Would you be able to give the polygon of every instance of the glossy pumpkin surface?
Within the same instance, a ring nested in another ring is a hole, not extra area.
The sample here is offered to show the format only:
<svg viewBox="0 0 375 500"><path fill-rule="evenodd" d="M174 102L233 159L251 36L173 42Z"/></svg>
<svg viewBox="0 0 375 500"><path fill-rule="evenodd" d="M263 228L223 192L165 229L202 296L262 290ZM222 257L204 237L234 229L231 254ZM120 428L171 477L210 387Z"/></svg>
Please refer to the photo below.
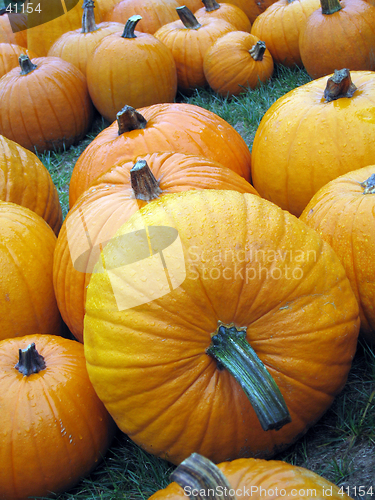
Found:
<svg viewBox="0 0 375 500"><path fill-rule="evenodd" d="M247 16L242 9L232 4L224 2L216 2L216 0L204 0L204 6L197 10L194 14L198 20L208 17L214 17L225 20L234 26L238 31L251 32L251 24Z"/></svg>
<svg viewBox="0 0 375 500"><path fill-rule="evenodd" d="M230 191L203 190L167 195L141 209L117 232L114 240L106 245L88 287L84 328L84 345L89 375L96 391L122 431L143 448L174 463L179 463L193 452L200 453L215 462L249 456L268 458L288 446L305 432L326 410L345 383L355 351L359 326L358 305L342 266L332 249L312 230L293 216L258 196ZM246 329L246 339L267 368L282 394L291 416L291 421L278 430L263 430L253 408L241 387L227 370L223 370L207 352L219 321ZM136 232L147 229L151 248L160 248L154 258L133 244ZM179 237L169 245L152 226L166 227ZM169 279L159 258L161 250Z"/></svg>
<svg viewBox="0 0 375 500"><path fill-rule="evenodd" d="M314 194L328 182L339 176L356 168L360 168L375 163L375 143L371 140L375 131L375 74L371 72L353 72L349 73L357 89L351 97L342 97L328 102L324 96L328 80L326 76L308 83L289 92L275 102L264 115L255 134L252 151L252 173L254 186L262 196L299 217Z"/></svg>
<svg viewBox="0 0 375 500"><path fill-rule="evenodd" d="M43 335L37 334L0 341L0 424L1 428L0 443L0 499L5 500L22 500L32 497L50 496L52 492L57 493L65 491L74 486L82 477L94 469L105 453L112 439L114 430L113 422L95 393L88 377L82 345L77 342L54 335ZM24 350L33 342L38 354L44 358L43 363L40 359L38 363L46 366L42 369L36 364L31 367L41 371L24 374L15 367L19 359L19 349Z"/></svg>

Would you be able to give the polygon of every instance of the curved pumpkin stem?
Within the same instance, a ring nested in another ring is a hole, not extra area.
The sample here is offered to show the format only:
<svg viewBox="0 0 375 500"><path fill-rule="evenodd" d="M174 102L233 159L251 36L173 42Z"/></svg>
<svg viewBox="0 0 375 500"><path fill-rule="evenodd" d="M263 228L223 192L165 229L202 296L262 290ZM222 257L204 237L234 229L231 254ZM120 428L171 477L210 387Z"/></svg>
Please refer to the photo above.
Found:
<svg viewBox="0 0 375 500"><path fill-rule="evenodd" d="M162 192L159 186L159 182L155 177L146 161L144 160L140 160L134 164L130 171L131 186L134 192L135 198L141 200L150 201L159 197Z"/></svg>
<svg viewBox="0 0 375 500"><path fill-rule="evenodd" d="M34 343L28 345L28 347L24 349L19 349L19 360L14 368L18 370L22 375L27 376L32 374L37 373L46 368L44 357L39 354Z"/></svg>
<svg viewBox="0 0 375 500"><path fill-rule="evenodd" d="M217 0L202 0L202 2L207 12L212 12L221 8L220 4L215 1Z"/></svg>
<svg viewBox="0 0 375 500"><path fill-rule="evenodd" d="M340 3L340 0L320 0L322 12L323 15L330 15L342 9L342 7Z"/></svg>
<svg viewBox="0 0 375 500"><path fill-rule="evenodd" d="M375 174L372 174L369 178L361 183L360 184L364 189L363 194L375 194Z"/></svg>
<svg viewBox="0 0 375 500"><path fill-rule="evenodd" d="M265 42L259 40L259 41L255 43L249 52L252 57L255 61L262 61L263 59L266 48L266 46Z"/></svg>
<svg viewBox="0 0 375 500"><path fill-rule="evenodd" d="M213 462L199 454L193 453L179 465L171 475L171 480L175 482L184 489L184 493L192 499L203 500L236 500L236 496L229 492L234 491L223 473Z"/></svg>
<svg viewBox="0 0 375 500"><path fill-rule="evenodd" d="M32 62L28 56L22 53L19 57L19 63L21 70L20 74L22 75L26 75L37 68L37 66L33 63Z"/></svg>
<svg viewBox="0 0 375 500"><path fill-rule="evenodd" d="M82 20L82 28L81 33L90 33L98 29L95 22L94 8L95 8L94 0L85 0L82 7L84 10Z"/></svg>
<svg viewBox="0 0 375 500"><path fill-rule="evenodd" d="M132 38L136 38L136 36L134 32L137 24L142 18L140 15L133 15L127 20L122 36L122 38L128 38L126 39Z"/></svg>
<svg viewBox="0 0 375 500"><path fill-rule="evenodd" d="M250 401L264 431L275 429L279 429L292 420L284 399L273 378L246 339L246 327L238 328L233 324L226 325L219 321L217 329L212 337L212 342L206 352L218 361L218 368L225 368L238 382Z"/></svg>
<svg viewBox="0 0 375 500"><path fill-rule="evenodd" d="M147 121L135 108L126 105L121 111L117 113L116 117L118 126L118 135L134 130L142 129L146 128Z"/></svg>
<svg viewBox="0 0 375 500"><path fill-rule="evenodd" d="M177 7L176 10L185 28L190 29L198 29L202 26L201 25L196 18L189 8L185 6L180 6L182 7Z"/></svg>
<svg viewBox="0 0 375 500"><path fill-rule="evenodd" d="M335 70L334 75L330 77L327 81L326 87L324 91L324 97L328 103L329 102L344 97L351 98L357 89L357 87L353 84L350 73L348 69L345 68L341 70Z"/></svg>

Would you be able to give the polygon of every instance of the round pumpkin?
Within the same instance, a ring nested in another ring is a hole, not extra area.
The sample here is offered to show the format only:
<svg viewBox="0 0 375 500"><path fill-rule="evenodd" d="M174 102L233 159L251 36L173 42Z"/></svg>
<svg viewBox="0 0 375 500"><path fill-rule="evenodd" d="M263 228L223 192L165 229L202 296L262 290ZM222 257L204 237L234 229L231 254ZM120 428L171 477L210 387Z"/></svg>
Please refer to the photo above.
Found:
<svg viewBox="0 0 375 500"><path fill-rule="evenodd" d="M15 44L7 43L0 43L0 78L5 74L11 70L19 65L18 59L21 54L25 54L29 56L29 58L37 57L37 55L29 51L25 48Z"/></svg>
<svg viewBox="0 0 375 500"><path fill-rule="evenodd" d="M300 217L305 223L316 230L324 240L328 242L336 252L344 267L360 307L361 331L369 342L375 343L375 235L373 230L375 221L375 166L371 165L348 173L333 180L320 189L311 200Z"/></svg>
<svg viewBox="0 0 375 500"><path fill-rule="evenodd" d="M130 216L153 199L159 198L165 194L193 189L232 189L242 192L256 193L255 189L243 178L231 170L214 161L201 157L175 153L154 153L140 156L135 161L121 162L93 181L90 188L78 200L69 212L59 235L54 256L54 285L58 306L64 320L71 332L79 341L83 342L83 325L86 293L92 269L99 257L98 249L103 247ZM89 230L91 246L88 247L87 232Z"/></svg>
<svg viewBox="0 0 375 500"><path fill-rule="evenodd" d="M95 468L107 450L112 439L115 427L112 420L97 396L88 378L82 344L54 335L34 334L15 339L8 339L0 342L0 424L1 428L0 441L0 500L24 500L31 497L42 497L68 490L82 478Z"/></svg>
<svg viewBox="0 0 375 500"><path fill-rule="evenodd" d="M254 139L252 151L252 176L254 186L261 196L273 202L297 216L301 215L302 211L315 193L328 182L339 176L356 168L360 168L375 162L375 144L372 140L375 102L375 74L371 72L350 72L343 70L337 72L330 78L325 77L312 81L289 92L280 98L267 110L258 127Z"/></svg>
<svg viewBox="0 0 375 500"><path fill-rule="evenodd" d="M0 201L0 295L2 299L0 303L0 315L1 321L0 340L37 333L51 334L59 331L61 320L57 305L53 287L53 256L56 243L56 237L53 231L42 218L27 208L10 202Z"/></svg>
<svg viewBox="0 0 375 500"><path fill-rule="evenodd" d="M292 215L258 196L230 191L201 190L167 195L151 202L131 217L104 249L91 277L87 292L84 326L84 346L89 376L97 393L121 430L145 450L177 464L194 452L200 453L215 462L244 457L268 458L288 447L322 416L345 383L356 348L359 326L358 305L343 267L332 249L318 234Z"/></svg>
<svg viewBox="0 0 375 500"><path fill-rule="evenodd" d="M163 103L135 110L127 105L117 116L117 121L102 131L87 147L79 157L72 172L69 190L69 202L71 208L79 197L90 185L94 179L118 162L132 160L142 154L171 151L205 157L218 162L234 171L246 179L250 181L250 173L251 155L247 145L241 136L231 125L214 113L195 105L184 103Z"/></svg>
<svg viewBox="0 0 375 500"><path fill-rule="evenodd" d="M30 209L43 218L51 227L57 236L62 223L62 211L57 190L53 182L49 172L36 155L14 142L0 135L0 200L15 203Z"/></svg>
<svg viewBox="0 0 375 500"><path fill-rule="evenodd" d="M238 31L227 34L219 38L207 51L204 57L203 66L204 72L209 86L217 93L223 96L236 96L250 89L254 89L271 78L274 68L273 59L264 42L252 34Z"/></svg>
<svg viewBox="0 0 375 500"><path fill-rule="evenodd" d="M225 3L219 3L214 0L202 0L204 7L197 10L194 14L198 21L206 17L214 17L225 20L234 26L239 31L251 32L251 24L247 16L242 9L232 4L224 2Z"/></svg>

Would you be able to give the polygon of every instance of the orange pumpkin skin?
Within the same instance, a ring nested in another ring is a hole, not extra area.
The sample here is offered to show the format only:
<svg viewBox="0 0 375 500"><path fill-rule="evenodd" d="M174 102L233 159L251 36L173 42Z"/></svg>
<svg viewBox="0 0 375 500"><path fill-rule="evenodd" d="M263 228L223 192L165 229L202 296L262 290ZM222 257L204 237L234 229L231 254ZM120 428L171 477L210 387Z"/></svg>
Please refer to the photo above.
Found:
<svg viewBox="0 0 375 500"><path fill-rule="evenodd" d="M13 203L0 201L0 274L2 278L0 282L0 293L3 298L0 302L0 312L1 322L0 339L23 336L27 334L40 333L55 333L59 331L61 320L56 301L53 288L53 255L56 243L56 237L52 230L44 220L29 209Z"/></svg>
<svg viewBox="0 0 375 500"><path fill-rule="evenodd" d="M102 131L85 149L76 162L71 178L69 190L69 202L71 208L79 197L89 186L95 178L120 161L134 160L138 155L172 150L182 153L206 157L211 160L216 161L236 172L247 180L250 180L251 154L245 142L238 132L229 124L217 115L198 106L184 103L164 103L142 108L138 110L147 121L146 127L118 135L118 126L116 122Z"/></svg>
<svg viewBox="0 0 375 500"><path fill-rule="evenodd" d="M85 77L75 66L57 57L42 57L31 60L37 67L26 74L20 74L20 68L15 68L9 72L1 79L0 88L0 100L2 104L0 111L0 133L29 150L39 152L71 146L83 138L91 125L93 114L93 107L89 96Z"/></svg>
<svg viewBox="0 0 375 500"><path fill-rule="evenodd" d="M18 144L0 135L0 200L15 203L23 206L33 211L43 218L50 226L57 235L61 227L62 221L62 211L57 190L47 169L38 158L38 157Z"/></svg>
<svg viewBox="0 0 375 500"><path fill-rule="evenodd" d="M328 103L323 96L327 81L327 76L315 80L293 90L276 101L264 115L255 134L252 151L252 173L253 183L260 195L299 217L314 194L327 183L337 177L356 168L360 168L375 162L375 145L372 140L375 97L375 82L374 73L354 71L350 73L357 90L351 98L344 97Z"/></svg>
<svg viewBox="0 0 375 500"><path fill-rule="evenodd" d="M258 15L265 11L269 6L273 4L277 0L265 0L261 1L257 0L226 0L226 2L237 6L245 12L249 19L252 24L253 24Z"/></svg>
<svg viewBox="0 0 375 500"><path fill-rule="evenodd" d="M216 10L210 11L203 7L197 10L194 14L198 20L208 17L214 17L225 20L231 24L239 31L251 32L251 24L247 16L242 9L234 5L229 3L223 2L224 3L219 3L220 7Z"/></svg>
<svg viewBox="0 0 375 500"><path fill-rule="evenodd" d="M274 65L272 57L267 47L259 60L250 53L252 49L260 40L255 36L249 33L236 31L227 34L219 38L207 51L205 55L203 67L206 78L210 87L217 93L225 97L230 94L235 96L247 91L247 87L253 89L259 86L260 82L266 82L273 74Z"/></svg>
<svg viewBox="0 0 375 500"><path fill-rule="evenodd" d="M343 265L359 304L361 323L361 331L367 340L374 343L375 337L375 286L373 277L375 273L375 236L373 231L375 220L375 201L374 190L370 193L364 194L365 188L360 185L375 173L375 166L371 165L348 173L333 180L318 191L311 200L299 218L316 230L324 240L328 242L335 251Z"/></svg>
<svg viewBox="0 0 375 500"><path fill-rule="evenodd" d="M130 170L136 162L127 160L111 168L105 173L95 179L91 186L78 200L68 214L58 238L54 256L54 286L59 309L65 322L76 339L83 343L83 333L84 307L87 288L91 275L89 269L94 263L93 251L87 257L84 272L76 269L73 264L72 255L81 255L87 248L87 239L82 237L82 222L84 217L86 227L93 228L90 232L90 238L93 245L103 241L107 242L126 221L147 202L135 198L130 183ZM167 193L196 189L229 189L256 194L255 189L247 181L231 170L214 161L205 158L177 153L153 153L138 157L136 161L145 159L156 179L160 181L161 196Z"/></svg>
<svg viewBox="0 0 375 500"><path fill-rule="evenodd" d="M2 465L0 472L0 499L5 500L23 500L31 497L50 496L52 492L59 493L67 490L75 485L82 477L93 470L107 450L113 436L114 428L112 420L95 393L88 378L82 344L54 335L35 334L0 342L0 423L2 431L0 438L0 458ZM24 376L15 368L18 359L19 349L25 349L30 343L35 343L36 350L44 357L46 368L38 373Z"/></svg>
<svg viewBox="0 0 375 500"><path fill-rule="evenodd" d="M36 54L29 51L25 48L15 44L7 43L0 43L0 78L12 69L19 66L18 59L21 54L25 54L32 58L37 57Z"/></svg>
<svg viewBox="0 0 375 500"><path fill-rule="evenodd" d="M0 43L8 43L15 44L19 45L23 47L27 47L27 27L26 23L27 19L26 15L20 14L16 16L12 16L12 25L10 22L9 17L7 13L2 13L4 14L0 14ZM23 31L16 31L17 27ZM14 33L12 28L14 27L15 31Z"/></svg>
<svg viewBox="0 0 375 500"><path fill-rule="evenodd" d="M256 500L270 500L277 497L276 489L288 498L292 497L298 500L302 500L307 497L302 492L310 491L312 496L318 500L325 500L328 494L332 500L350 500L350 498L335 485L322 477L307 469L276 460L266 460L249 458L235 460L218 464L217 466L226 477L231 487L244 498ZM149 500L179 500L186 499L186 493L176 482L172 482L164 489L158 491L149 498Z"/></svg>
<svg viewBox="0 0 375 500"><path fill-rule="evenodd" d="M177 0L177 2L179 5L180 6L185 6L187 7L194 13L203 6L201 0L185 0L187 1L181 0Z"/></svg>
<svg viewBox="0 0 375 500"><path fill-rule="evenodd" d="M159 288L158 273L147 257L131 265L116 268L115 296L108 274L100 268L92 275L87 293L84 327L84 346L89 376L97 393L122 431L143 448L174 463L179 463L194 451L216 462L246 457L268 458L288 446L305 432L326 410L345 383L355 351L359 326L358 305L342 266L330 246L302 222L260 197L231 191L203 190L167 195L137 212L115 235L120 236L149 226L171 226L177 230L185 261L174 250L163 249L170 275L178 276L185 267L186 277L179 286ZM273 376L288 406L292 421L278 430L263 431L251 405L241 388L226 370L218 369L216 361L206 354L219 321L247 328L247 340ZM103 262L113 262L117 248L114 242L105 246L102 256ZM141 298L150 302L126 308L130 301ZM289 265L289 281L284 264ZM127 244L124 238L115 240Z"/></svg>
<svg viewBox="0 0 375 500"><path fill-rule="evenodd" d="M375 45L375 8L362 0L337 0L342 9L329 15L322 14L322 8L318 9L309 16L300 34L299 46L302 62L309 75L314 79L333 73L335 69L347 68L351 70L375 71L374 49Z"/></svg>
<svg viewBox="0 0 375 500"><path fill-rule="evenodd" d="M278 0L267 8L265 12L262 13L256 18L250 32L266 43L267 47L270 52L275 63L290 67L297 65L302 67L299 45L299 35L305 24L308 17L316 10L320 7L320 0Z"/></svg>

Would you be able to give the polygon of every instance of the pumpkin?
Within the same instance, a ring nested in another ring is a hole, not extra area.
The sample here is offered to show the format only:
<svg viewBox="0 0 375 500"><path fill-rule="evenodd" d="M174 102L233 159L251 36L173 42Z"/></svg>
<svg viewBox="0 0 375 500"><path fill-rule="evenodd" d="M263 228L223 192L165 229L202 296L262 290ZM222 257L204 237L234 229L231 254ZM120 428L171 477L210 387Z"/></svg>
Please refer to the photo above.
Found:
<svg viewBox="0 0 375 500"><path fill-rule="evenodd" d="M348 173L333 180L320 189L311 200L300 217L305 223L316 230L324 240L328 242L336 252L344 267L360 307L361 331L367 340L374 343L375 325L375 285L374 281L375 267L375 236L374 232L375 204L375 166L371 165Z"/></svg>
<svg viewBox="0 0 375 500"><path fill-rule="evenodd" d="M51 227L57 236L62 223L62 211L57 190L53 182L49 172L36 155L14 142L0 135L0 200L15 203L23 206L32 210L44 219Z"/></svg>
<svg viewBox="0 0 375 500"><path fill-rule="evenodd" d="M112 10L107 13L105 17L105 21L115 21L124 24L131 16L136 15L142 16L137 26L137 29L142 32L153 34L163 25L178 19L176 9L179 5L177 0L142 0L142 3L138 0L123 0L114 6Z"/></svg>
<svg viewBox="0 0 375 500"><path fill-rule="evenodd" d="M15 14L13 13L9 14L5 11L1 10L0 13L0 43L7 43L16 44L27 48L27 23L27 18L25 14L21 13Z"/></svg>
<svg viewBox="0 0 375 500"><path fill-rule="evenodd" d="M206 51L217 39L225 34L237 30L234 26L228 22L214 17L201 18L199 22L191 11L185 6L176 9L181 20L166 24L156 31L155 36L171 50L176 64L178 87L181 92L190 93L196 88L208 85L203 70L203 58Z"/></svg>
<svg viewBox="0 0 375 500"><path fill-rule="evenodd" d="M323 185L337 177L356 168L360 168L375 162L375 143L371 139L373 132L375 96L375 75L371 72L349 72L344 69L327 78L323 77L296 88L278 99L265 113L257 129L254 139L252 151L252 176L254 186L262 196L299 217L312 197Z"/></svg>
<svg viewBox="0 0 375 500"><path fill-rule="evenodd" d="M255 21L256 17L266 10L269 6L273 4L277 0L261 0L263 1L255 0L226 0L225 3L229 3L235 5L245 12L251 23Z"/></svg>
<svg viewBox="0 0 375 500"><path fill-rule="evenodd" d="M183 500L188 496L193 499L203 500L209 496L213 500L234 500L240 497L257 500L270 500L279 496L293 497L297 500L302 500L308 496L323 500L328 496L334 500L349 500L350 498L343 490L317 474L305 468L297 466L278 460L267 461L260 459L239 459L215 465L204 457L198 454L194 453L176 468L171 475L173 482L164 489L156 492L148 500Z"/></svg>
<svg viewBox="0 0 375 500"><path fill-rule="evenodd" d="M20 68L15 68L2 77L0 83L0 100L2 104L0 110L0 134L18 143L27 149L39 152L67 147L80 141L86 134L92 122L93 108L89 96L85 77L73 64L56 57L45 57L30 59L25 54L19 57Z"/></svg>
<svg viewBox="0 0 375 500"><path fill-rule="evenodd" d="M83 7L84 11L82 19L82 27L76 30L67 32L57 39L48 51L48 56L59 57L73 64L86 75L86 70L87 60L94 50L101 39L110 34L123 31L123 25L119 23L109 22L102 22L96 26L94 12L94 0L85 0Z"/></svg>
<svg viewBox="0 0 375 500"><path fill-rule="evenodd" d="M84 326L84 346L89 376L97 393L121 430L146 451L178 464L195 451L215 462L245 457L269 458L287 447L304 433L325 412L345 383L356 348L359 325L358 305L342 266L331 247L301 221L268 201L252 194L229 191L202 190L171 194L153 201L132 216L105 247L91 277L87 292Z"/></svg>
<svg viewBox="0 0 375 500"><path fill-rule="evenodd" d="M252 34L238 31L227 34L219 38L207 51L204 58L203 65L205 76L209 85L215 92L224 97L228 96L236 96L247 91L248 88L253 89L270 79L273 73L274 66L272 57L264 42Z"/></svg>
<svg viewBox="0 0 375 500"><path fill-rule="evenodd" d="M20 55L25 54L29 56L29 58L37 57L37 55L29 51L25 48L15 44L7 43L0 43L0 78L12 69L18 66L19 62L18 61Z"/></svg>
<svg viewBox="0 0 375 500"><path fill-rule="evenodd" d="M95 393L88 377L82 345L77 342L54 335L34 334L15 339L8 339L0 342L0 422L1 430L0 441L0 458L2 465L0 472L0 500L22 500L32 497L42 497L65 491L73 486L84 476L94 469L107 450L114 433L114 425L106 410Z"/></svg>
<svg viewBox="0 0 375 500"><path fill-rule="evenodd" d="M78 159L72 173L69 190L69 202L71 208L82 193L87 189L94 179L120 161L134 160L138 155L156 152L175 151L182 153L205 157L218 162L234 171L246 179L250 181L250 173L251 155L247 145L238 132L227 122L212 112L195 105L184 103L163 103L135 110L127 105L117 116L117 121L100 133L86 148Z"/></svg>
<svg viewBox="0 0 375 500"><path fill-rule="evenodd" d="M10 202L0 201L0 273L1 277L0 286L0 315L1 321L0 340L37 333L51 334L59 331L61 320L57 305L53 287L53 255L56 243L56 237L52 230L42 218L29 209Z"/></svg>
<svg viewBox="0 0 375 500"><path fill-rule="evenodd" d="M308 74L315 79L333 73L336 69L347 68L351 70L364 70L375 71L375 65L374 49L375 43L375 8L362 0L320 0L321 7L310 15L300 33L299 46L302 62Z"/></svg>
<svg viewBox="0 0 375 500"><path fill-rule="evenodd" d="M202 7L202 1L200 0L185 0L187 1L181 0L177 0L179 6L185 6L194 13L195 12Z"/></svg>
<svg viewBox="0 0 375 500"><path fill-rule="evenodd" d="M101 115L110 122L114 122L117 113L126 105L139 108L159 103L173 102L177 91L177 80L176 67L171 51L151 34L134 31L141 16L132 16L128 20L122 33L115 33L102 39L88 59L86 71L88 87L91 98L95 106Z"/></svg>
<svg viewBox="0 0 375 500"><path fill-rule="evenodd" d="M191 189L232 189L242 192L257 193L247 181L231 170L214 161L201 157L169 152L170 153L156 153L139 156L135 161L121 162L94 180L90 188L78 200L68 214L58 238L54 258L54 285L58 306L64 320L71 332L79 341L83 342L83 325L86 291L90 278L92 269L98 258L98 243L103 248L119 228L132 214L150 201L167 193L183 191ZM87 251L87 240L82 227L88 228L90 234L91 250Z"/></svg>
<svg viewBox="0 0 375 500"><path fill-rule="evenodd" d="M227 21L235 27L239 31L251 32L251 24L246 14L238 7L229 3L219 3L214 0L202 0L204 7L197 10L194 14L198 21L206 17L215 17Z"/></svg>
<svg viewBox="0 0 375 500"><path fill-rule="evenodd" d="M257 17L251 29L251 33L265 42L267 47L271 54L275 63L290 67L297 65L302 67L302 63L299 46L299 35L305 24L308 17L316 10L320 7L320 0L278 0Z"/></svg>

